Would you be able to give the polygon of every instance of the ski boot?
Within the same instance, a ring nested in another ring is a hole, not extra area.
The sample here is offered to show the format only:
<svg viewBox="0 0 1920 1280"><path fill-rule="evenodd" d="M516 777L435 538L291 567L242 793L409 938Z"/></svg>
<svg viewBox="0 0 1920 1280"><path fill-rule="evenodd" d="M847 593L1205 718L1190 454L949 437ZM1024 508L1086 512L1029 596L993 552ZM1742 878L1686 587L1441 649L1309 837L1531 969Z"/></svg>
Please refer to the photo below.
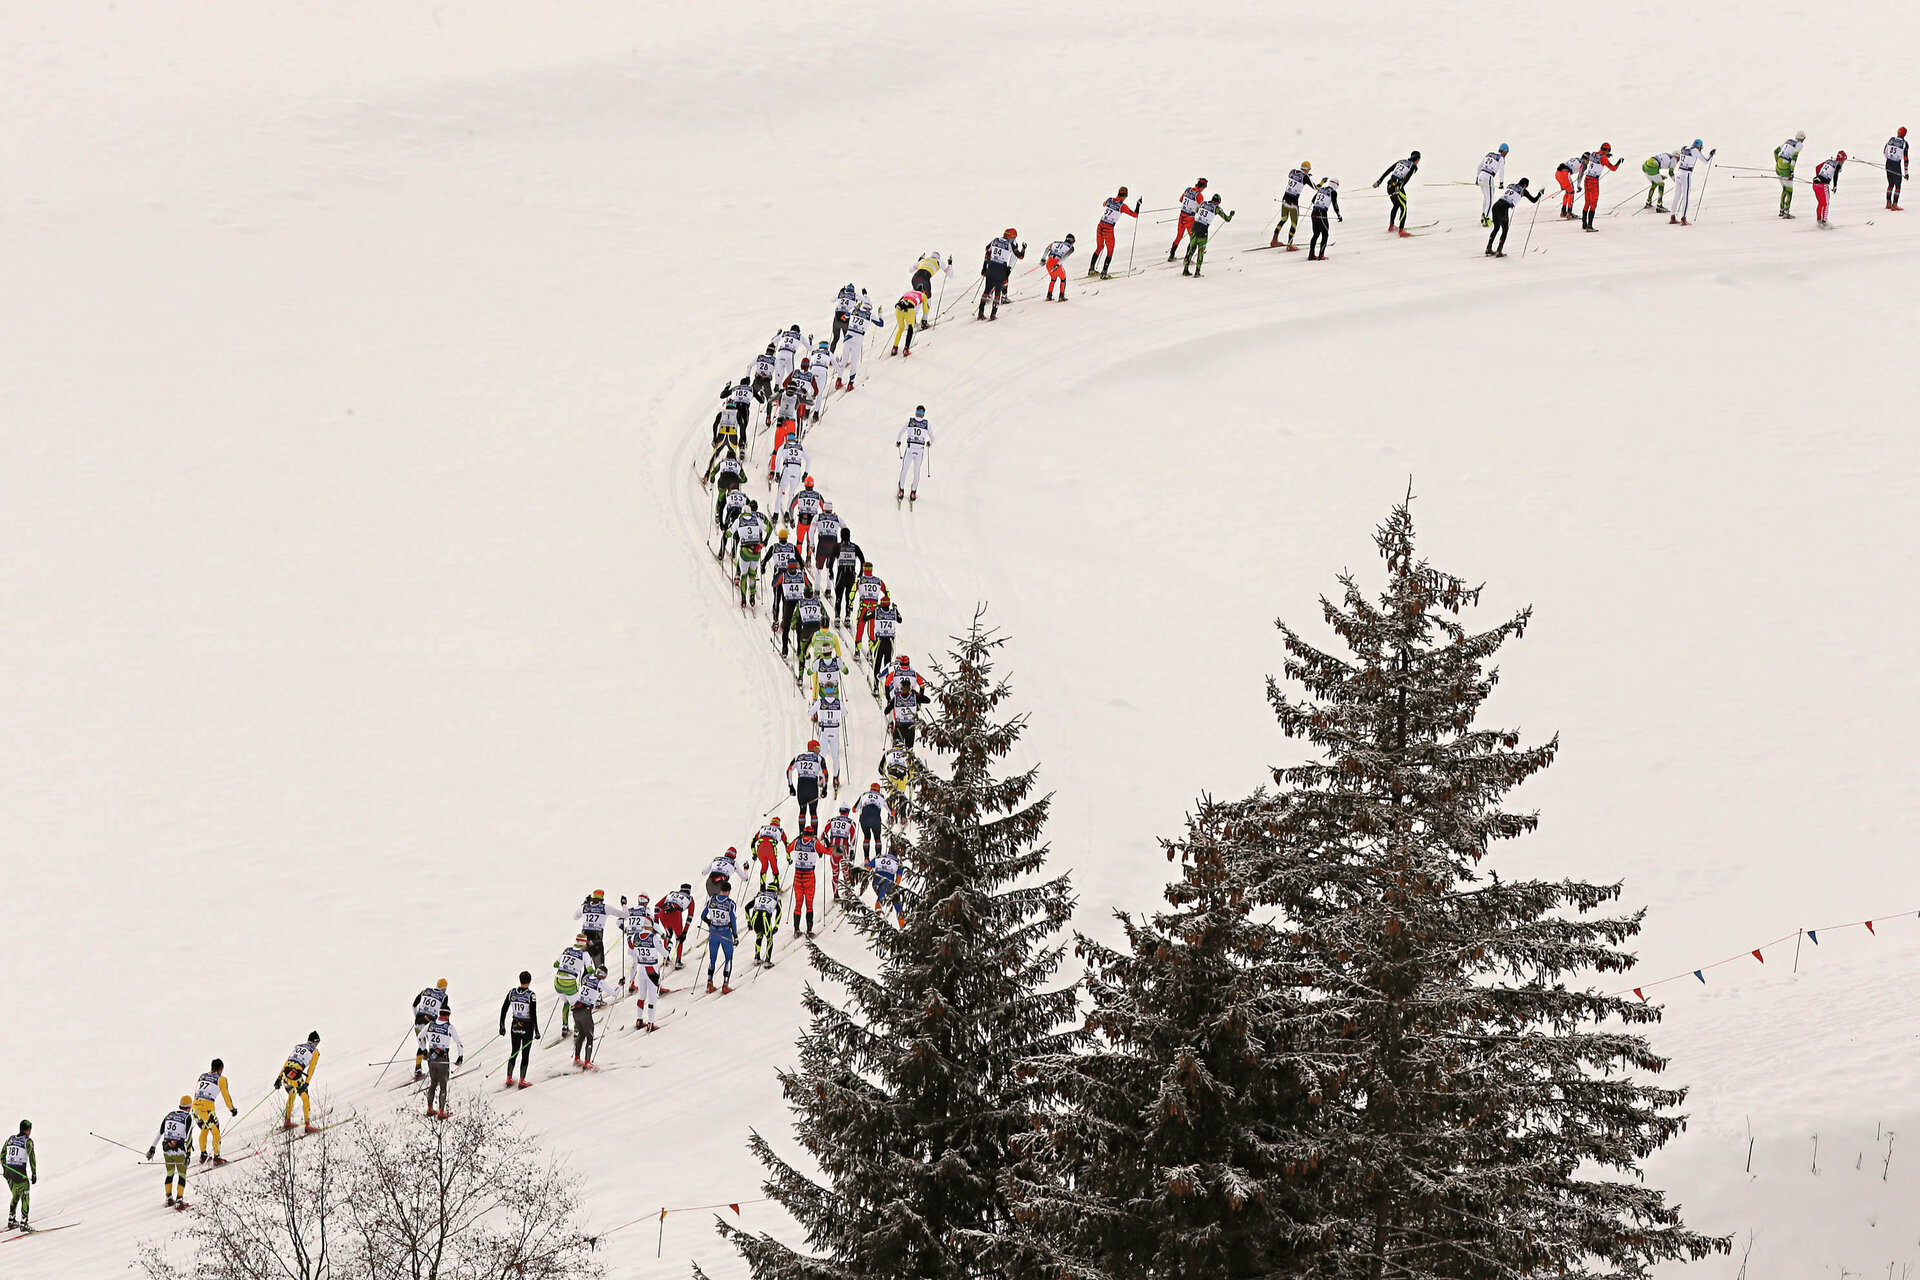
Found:
<svg viewBox="0 0 1920 1280"><path fill-rule="evenodd" d="M520 1089L524 1089L531 1086L531 1081L524 1077L522 1077L519 1082L517 1087Z"/></svg>
<svg viewBox="0 0 1920 1280"><path fill-rule="evenodd" d="M706 985L706 993L712 993L716 991L716 987L711 977L708 978Z"/></svg>
<svg viewBox="0 0 1920 1280"><path fill-rule="evenodd" d="M209 1162L210 1158L209 1153L204 1150L200 1152L199 1159L199 1163L203 1165Z"/></svg>
<svg viewBox="0 0 1920 1280"><path fill-rule="evenodd" d="M303 1129L305 1133L310 1134L315 1133L320 1131L321 1126L309 1121L304 1124Z"/></svg>
<svg viewBox="0 0 1920 1280"><path fill-rule="evenodd" d="M175 1203L175 1198L170 1191L165 1194L165 1207L172 1208Z"/></svg>
<svg viewBox="0 0 1920 1280"><path fill-rule="evenodd" d="M1270 239L1268 248L1276 248L1280 247L1280 243L1277 231Z"/></svg>
<svg viewBox="0 0 1920 1280"><path fill-rule="evenodd" d="M213 1158L212 1164L217 1168L228 1163L223 1156L216 1154Z"/></svg>
<svg viewBox="0 0 1920 1280"><path fill-rule="evenodd" d="M725 981L724 980L719 994L729 994L732 989L729 981Z"/></svg>

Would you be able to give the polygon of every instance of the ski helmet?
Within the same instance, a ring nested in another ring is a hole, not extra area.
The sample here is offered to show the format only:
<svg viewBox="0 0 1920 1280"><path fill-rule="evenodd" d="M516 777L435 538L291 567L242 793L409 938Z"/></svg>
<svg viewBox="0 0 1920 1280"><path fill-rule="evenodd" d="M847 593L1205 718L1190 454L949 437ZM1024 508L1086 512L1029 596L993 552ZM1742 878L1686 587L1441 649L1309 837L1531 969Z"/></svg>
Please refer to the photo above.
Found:
<svg viewBox="0 0 1920 1280"><path fill-rule="evenodd" d="M788 536L788 532L785 528L781 528L777 534L777 540L784 542Z"/></svg>
<svg viewBox="0 0 1920 1280"><path fill-rule="evenodd" d="M1847 153L1843 150L1837 151L1836 160L1840 162L1845 162L1848 158Z"/></svg>
<svg viewBox="0 0 1920 1280"><path fill-rule="evenodd" d="M1516 185L1521 188L1526 189L1529 185L1529 179L1525 177L1521 177L1518 181Z"/></svg>
<svg viewBox="0 0 1920 1280"><path fill-rule="evenodd" d="M1203 177L1197 179L1194 185L1197 188L1205 188L1208 184L1208 180Z"/></svg>
<svg viewBox="0 0 1920 1280"><path fill-rule="evenodd" d="M218 1058L214 1058L211 1062L211 1070L217 1073L224 1070L224 1061Z"/></svg>
<svg viewBox="0 0 1920 1280"><path fill-rule="evenodd" d="M831 502L823 499L822 504L822 509L823 513L830 513L833 509Z"/></svg>
<svg viewBox="0 0 1920 1280"><path fill-rule="evenodd" d="M813 478L809 475L803 475L803 484L805 488L810 489L814 487L814 483Z"/></svg>
<svg viewBox="0 0 1920 1280"><path fill-rule="evenodd" d="M1322 185L1326 187L1337 189L1339 185L1337 178L1329 178L1324 180Z"/></svg>
<svg viewBox="0 0 1920 1280"><path fill-rule="evenodd" d="M33 1126L31 1120L27 1119L21 1119L19 1127L19 1132L24 1134L30 1132Z"/></svg>
<svg viewBox="0 0 1920 1280"><path fill-rule="evenodd" d="M1410 159L1417 162L1421 159L1421 153L1417 150L1413 150L1410 154Z"/></svg>
<svg viewBox="0 0 1920 1280"><path fill-rule="evenodd" d="M809 357L802 357L799 362L801 368L806 369L811 367L811 362Z"/></svg>
<svg viewBox="0 0 1920 1280"><path fill-rule="evenodd" d="M746 375L742 375L739 380L739 386L748 386L750 382L750 378Z"/></svg>
<svg viewBox="0 0 1920 1280"><path fill-rule="evenodd" d="M1311 160L1302 160L1298 167L1304 171L1310 171L1311 167Z"/></svg>
<svg viewBox="0 0 1920 1280"><path fill-rule="evenodd" d="M1897 136L1903 138L1907 136L1907 129L1905 126L1901 126L1897 131Z"/></svg>
<svg viewBox="0 0 1920 1280"><path fill-rule="evenodd" d="M828 340L821 340L817 342L817 348L830 349L830 344Z"/></svg>
<svg viewBox="0 0 1920 1280"><path fill-rule="evenodd" d="M810 751L818 751L820 746L818 739L810 740L809 741L806 748Z"/></svg>
<svg viewBox="0 0 1920 1280"><path fill-rule="evenodd" d="M183 1095L180 1100L179 1105L182 1109L187 1109L191 1108L192 1102L192 1098L187 1095Z"/></svg>
<svg viewBox="0 0 1920 1280"><path fill-rule="evenodd" d="M842 814L846 814L850 812L850 806L846 804L841 804L838 808L838 812Z"/></svg>
<svg viewBox="0 0 1920 1280"><path fill-rule="evenodd" d="M308 1043L317 1045L320 1041L320 1035L316 1029L315 1031L311 1031L307 1039Z"/></svg>
<svg viewBox="0 0 1920 1280"><path fill-rule="evenodd" d="M437 980L436 987L440 990L445 990L448 985L448 979L442 978Z"/></svg>
<svg viewBox="0 0 1920 1280"><path fill-rule="evenodd" d="M1007 227L1003 233L1003 237L1009 240L1016 239L1018 234L1016 229L1012 227Z"/></svg>
<svg viewBox="0 0 1920 1280"><path fill-rule="evenodd" d="M692 888L691 883L683 883L681 887L680 887L682 891L690 892Z"/></svg>
<svg viewBox="0 0 1920 1280"><path fill-rule="evenodd" d="M915 411L916 415L925 415L925 406L921 404L916 406Z"/></svg>
<svg viewBox="0 0 1920 1280"><path fill-rule="evenodd" d="M1124 199L1129 193L1128 188L1123 185L1118 188L1116 198Z"/></svg>
<svg viewBox="0 0 1920 1280"><path fill-rule="evenodd" d="M771 826L779 827L783 821L779 816L775 816L772 820ZM730 849L730 853L735 851Z"/></svg>
<svg viewBox="0 0 1920 1280"><path fill-rule="evenodd" d="M1695 148L1699 148L1703 146L1703 139L1697 138L1693 140L1692 146Z"/></svg>
<svg viewBox="0 0 1920 1280"><path fill-rule="evenodd" d="M1509 144L1504 142L1499 145L1498 149L1499 153L1503 155L1509 153Z"/></svg>
<svg viewBox="0 0 1920 1280"><path fill-rule="evenodd" d="M881 788L881 784L877 781L870 784L870 791L878 792Z"/></svg>
<svg viewBox="0 0 1920 1280"><path fill-rule="evenodd" d="M1804 130L1796 131L1795 140L1798 141L1804 142L1806 138Z"/></svg>
<svg viewBox="0 0 1920 1280"><path fill-rule="evenodd" d="M1070 245L1075 244L1075 236L1071 233L1067 233L1064 238L1064 242Z"/></svg>
<svg viewBox="0 0 1920 1280"><path fill-rule="evenodd" d="M1610 142L1603 142L1600 148L1601 153L1611 154L1611 146Z"/></svg>
<svg viewBox="0 0 1920 1280"><path fill-rule="evenodd" d="M801 332L800 326L796 323L791 325L790 324L789 332L797 334Z"/></svg>
<svg viewBox="0 0 1920 1280"><path fill-rule="evenodd" d="M773 343L768 343L766 350L766 354L776 354L776 348Z"/></svg>
<svg viewBox="0 0 1920 1280"><path fill-rule="evenodd" d="M900 655L896 660L897 666L904 669L910 665L910 661L907 655Z"/></svg>
<svg viewBox="0 0 1920 1280"><path fill-rule="evenodd" d="M600 889L595 889L591 895L592 899L597 900L603 900L605 896L605 891Z"/></svg>
<svg viewBox="0 0 1920 1280"><path fill-rule="evenodd" d="M576 935L575 944L576 947L583 947L587 944L587 939L584 932Z"/></svg>
<svg viewBox="0 0 1920 1280"><path fill-rule="evenodd" d="M1209 203L1215 205L1219 205L1223 199L1216 193L1210 198Z"/></svg>

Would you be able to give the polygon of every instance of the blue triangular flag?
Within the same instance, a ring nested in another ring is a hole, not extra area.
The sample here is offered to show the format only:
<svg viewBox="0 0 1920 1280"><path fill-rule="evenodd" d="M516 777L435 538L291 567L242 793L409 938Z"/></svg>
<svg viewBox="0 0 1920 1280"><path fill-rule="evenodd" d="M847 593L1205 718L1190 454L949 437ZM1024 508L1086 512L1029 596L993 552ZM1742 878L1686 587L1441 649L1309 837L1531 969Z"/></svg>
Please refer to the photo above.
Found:
<svg viewBox="0 0 1920 1280"><path fill-rule="evenodd" d="M1808 938L1818 946L1819 941L1817 935L1817 931L1809 929L1807 933Z"/></svg>
<svg viewBox="0 0 1920 1280"><path fill-rule="evenodd" d="M1694 976L1704 984L1705 979L1701 970L1693 971Z"/></svg>

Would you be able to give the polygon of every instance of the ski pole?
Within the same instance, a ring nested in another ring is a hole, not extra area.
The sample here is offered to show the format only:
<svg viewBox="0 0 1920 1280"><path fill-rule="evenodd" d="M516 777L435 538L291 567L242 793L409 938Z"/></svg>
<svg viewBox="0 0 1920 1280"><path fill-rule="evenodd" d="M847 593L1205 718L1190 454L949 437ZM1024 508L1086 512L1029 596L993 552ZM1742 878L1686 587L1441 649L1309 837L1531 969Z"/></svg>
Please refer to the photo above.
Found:
<svg viewBox="0 0 1920 1280"><path fill-rule="evenodd" d="M1607 212L1610 214L1629 202L1635 197L1644 194L1641 192L1634 192L1610 208ZM1650 193L1652 189L1650 184L1645 190L1645 193Z"/></svg>
<svg viewBox="0 0 1920 1280"><path fill-rule="evenodd" d="M1700 213L1704 206L1704 200L1707 184L1715 167L1710 160L1707 165L1707 174L1702 179L1701 186L1700 199L1695 205L1695 212L1691 221L1698 222Z"/></svg>
<svg viewBox="0 0 1920 1280"><path fill-rule="evenodd" d="M409 1029L403 1036L402 1040L396 1048L396 1052L384 1065L380 1076L376 1078L376 1087L383 1080L388 1068L403 1055L407 1036L415 1034L414 1029Z"/></svg>
<svg viewBox="0 0 1920 1280"><path fill-rule="evenodd" d="M777 800L774 805L763 812L763 818L769 816L784 804L784 800Z"/></svg>
<svg viewBox="0 0 1920 1280"><path fill-rule="evenodd" d="M950 275L950 270L943 270L941 279L936 287L936 297L934 301L934 314L936 322L943 314L941 303L944 296L944 287L945 281Z"/></svg>
<svg viewBox="0 0 1920 1280"><path fill-rule="evenodd" d="M1132 237L1130 241L1129 262L1128 273L1132 273L1134 269L1135 253L1140 220L1137 211L1133 221Z"/></svg>
<svg viewBox="0 0 1920 1280"><path fill-rule="evenodd" d="M119 1141L89 1131L89 1135L138 1155L145 1157L145 1153Z"/></svg>
<svg viewBox="0 0 1920 1280"><path fill-rule="evenodd" d="M1528 234L1523 244L1523 258L1528 250L1532 230L1538 214L1540 205L1543 201L1539 198L1531 202L1534 206L1529 222Z"/></svg>

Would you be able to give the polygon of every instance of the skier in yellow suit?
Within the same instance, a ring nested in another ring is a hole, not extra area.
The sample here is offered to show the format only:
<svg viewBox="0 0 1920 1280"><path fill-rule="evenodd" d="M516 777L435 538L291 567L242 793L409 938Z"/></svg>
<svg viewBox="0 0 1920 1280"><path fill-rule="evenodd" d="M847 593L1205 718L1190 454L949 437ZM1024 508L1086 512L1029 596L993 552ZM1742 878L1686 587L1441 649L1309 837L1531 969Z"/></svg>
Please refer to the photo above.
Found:
<svg viewBox="0 0 1920 1280"><path fill-rule="evenodd" d="M221 1130L217 1115L217 1104L224 1100L231 1116L237 1116L228 1088L221 1059L216 1058L211 1061L211 1069L199 1077L194 1090L192 1109L199 1131L200 1162L205 1164L210 1158L216 1166L226 1163L221 1155ZM211 1156L208 1151L209 1134L211 1137Z"/></svg>
<svg viewBox="0 0 1920 1280"><path fill-rule="evenodd" d="M305 1041L298 1044L292 1049L282 1069L280 1083L288 1094L283 1119L285 1128L293 1127L291 1115L296 1095L302 1106L304 1127L307 1132L318 1131L312 1120L309 1089L313 1076L317 1070L320 1037L318 1031L313 1031Z"/></svg>

